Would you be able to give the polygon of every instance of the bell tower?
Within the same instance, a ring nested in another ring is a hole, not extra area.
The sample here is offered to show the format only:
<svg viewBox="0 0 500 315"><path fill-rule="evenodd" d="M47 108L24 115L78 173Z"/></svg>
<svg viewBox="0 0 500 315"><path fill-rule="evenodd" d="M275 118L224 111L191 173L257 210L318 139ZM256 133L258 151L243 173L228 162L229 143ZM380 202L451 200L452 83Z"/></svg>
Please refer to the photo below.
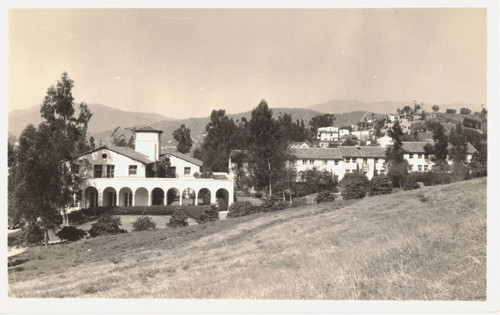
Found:
<svg viewBox="0 0 500 315"><path fill-rule="evenodd" d="M160 153L161 149L161 135L162 131L151 126L147 126L135 130L135 151L143 154L147 156L150 160L155 162L159 160Z"/></svg>

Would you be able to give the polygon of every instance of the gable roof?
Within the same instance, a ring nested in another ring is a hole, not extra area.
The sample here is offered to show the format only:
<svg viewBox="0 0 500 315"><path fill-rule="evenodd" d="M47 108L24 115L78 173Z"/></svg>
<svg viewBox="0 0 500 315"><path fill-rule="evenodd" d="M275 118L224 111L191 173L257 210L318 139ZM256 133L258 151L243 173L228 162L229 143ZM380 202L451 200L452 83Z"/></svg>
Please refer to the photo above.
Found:
<svg viewBox="0 0 500 315"><path fill-rule="evenodd" d="M72 159L74 159L105 149L112 151L130 158L134 160L138 161L144 164L148 164L153 163L147 156L134 150L134 149L127 147L111 146L107 146L105 145L77 156Z"/></svg>
<svg viewBox="0 0 500 315"><path fill-rule="evenodd" d="M432 145L432 143L426 142L407 142L403 141L403 149L408 152L411 153L425 153L424 147L428 144ZM472 154L477 151L470 143L466 143L466 153L468 154ZM453 146L449 145L448 147L449 149Z"/></svg>
<svg viewBox="0 0 500 315"><path fill-rule="evenodd" d="M290 148L289 153L297 158L302 159L342 159L342 157L338 149L339 148Z"/></svg>
<svg viewBox="0 0 500 315"><path fill-rule="evenodd" d="M385 154L386 148L382 147L374 146L338 146L340 153L343 157L355 157L378 158L385 158L386 156Z"/></svg>
<svg viewBox="0 0 500 315"><path fill-rule="evenodd" d="M172 151L168 150L161 156L174 156L180 159L182 159L196 165L201 166L203 165L203 161L197 159L186 154L181 153L177 151Z"/></svg>
<svg viewBox="0 0 500 315"><path fill-rule="evenodd" d="M164 132L151 126L145 126L134 130L134 132L151 132L162 133Z"/></svg>

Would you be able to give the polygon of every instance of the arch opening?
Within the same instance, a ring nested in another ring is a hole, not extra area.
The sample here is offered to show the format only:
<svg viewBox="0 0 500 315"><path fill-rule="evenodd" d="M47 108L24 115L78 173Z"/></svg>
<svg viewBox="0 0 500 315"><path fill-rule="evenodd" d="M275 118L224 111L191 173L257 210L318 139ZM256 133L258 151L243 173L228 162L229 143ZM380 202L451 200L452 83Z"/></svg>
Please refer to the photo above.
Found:
<svg viewBox="0 0 500 315"><path fill-rule="evenodd" d="M149 194L147 189L143 187L141 187L137 189L135 193L135 201L134 205L137 206L147 206L148 204L148 196Z"/></svg>
<svg viewBox="0 0 500 315"><path fill-rule="evenodd" d="M216 191L216 201L219 207L219 210L222 211L226 211L228 208L229 197L229 193L226 189L222 188L221 188Z"/></svg>
<svg viewBox="0 0 500 315"><path fill-rule="evenodd" d="M197 198L198 200L198 205L210 205L211 201L211 194L210 190L206 188L203 188L199 190Z"/></svg>

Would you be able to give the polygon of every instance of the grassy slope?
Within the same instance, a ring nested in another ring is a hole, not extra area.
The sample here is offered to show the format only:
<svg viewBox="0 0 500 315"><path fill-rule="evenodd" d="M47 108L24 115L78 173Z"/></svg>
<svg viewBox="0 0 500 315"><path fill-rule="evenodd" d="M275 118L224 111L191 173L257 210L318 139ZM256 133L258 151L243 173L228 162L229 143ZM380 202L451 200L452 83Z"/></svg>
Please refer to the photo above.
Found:
<svg viewBox="0 0 500 315"><path fill-rule="evenodd" d="M68 245L55 245L48 248L32 248L14 259L29 261L9 268L9 296L14 297L117 297L178 298L311 299L408 299L431 300L484 300L486 296L486 179L476 179L470 181L377 197L370 197L337 210L335 204L329 203L227 220L207 225L91 239Z"/></svg>

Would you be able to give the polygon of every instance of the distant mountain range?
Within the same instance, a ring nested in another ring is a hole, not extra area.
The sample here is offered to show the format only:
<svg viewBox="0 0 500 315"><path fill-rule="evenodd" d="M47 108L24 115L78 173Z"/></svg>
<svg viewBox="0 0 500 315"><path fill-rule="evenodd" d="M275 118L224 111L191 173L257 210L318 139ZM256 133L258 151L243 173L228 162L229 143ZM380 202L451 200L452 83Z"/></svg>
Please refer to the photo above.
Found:
<svg viewBox="0 0 500 315"><path fill-rule="evenodd" d="M110 135L116 130L117 135L123 134L128 140L132 134L133 128L146 125L150 125L163 131L162 145L176 145L171 133L182 124L191 129L191 136L196 145L203 139L206 126L211 118L207 117L183 119L177 120L160 114L125 111L99 104L88 104L93 114L89 124L89 133L94 136L97 143L105 144L111 141ZM275 117L282 113L289 113L294 121L302 119L307 126L311 118L322 113L328 113L335 114L337 126L345 126L354 124L375 112L378 119L386 114L396 112L396 108L401 108L407 105L412 105L412 102L373 102L367 103L354 100L335 100L324 103L314 105L307 108L272 108ZM9 112L9 132L18 137L23 129L30 123L37 124L41 122L39 105L25 110L16 110ZM440 106L442 112L447 108L458 109L462 107L467 107L473 110L481 109L464 103L459 102ZM227 115L236 121L243 117L250 119L251 111ZM431 111L431 105L424 104L424 110Z"/></svg>
<svg viewBox="0 0 500 315"><path fill-rule="evenodd" d="M89 127L88 129L91 134L95 134L121 126L127 127L137 125L150 124L161 120L166 121L174 119L155 113L146 113L125 111L99 104L88 104L88 106L93 115L89 123ZM9 113L9 122L8 131L14 135L19 136L24 128L31 123L37 125L42 121L40 114L40 105L39 105L23 110L14 110Z"/></svg>

